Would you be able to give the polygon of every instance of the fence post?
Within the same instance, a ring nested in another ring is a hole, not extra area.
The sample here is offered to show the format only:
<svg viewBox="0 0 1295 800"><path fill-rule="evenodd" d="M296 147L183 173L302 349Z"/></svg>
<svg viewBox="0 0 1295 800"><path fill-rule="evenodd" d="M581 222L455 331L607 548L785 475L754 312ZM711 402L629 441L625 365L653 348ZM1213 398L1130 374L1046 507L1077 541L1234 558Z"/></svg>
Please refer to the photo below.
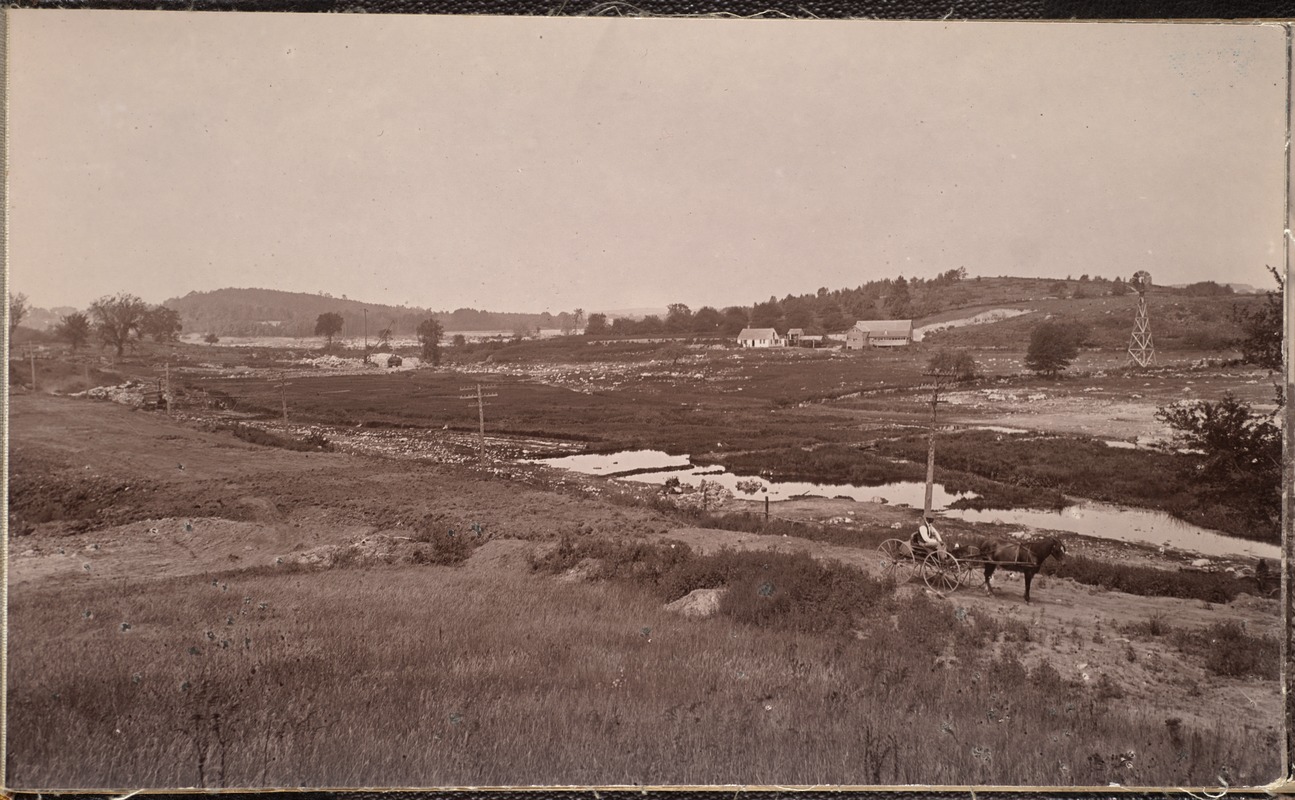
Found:
<svg viewBox="0 0 1295 800"><path fill-rule="evenodd" d="M769 521L769 498L767 493L764 499L764 505L765 507L764 512L766 526Z"/></svg>

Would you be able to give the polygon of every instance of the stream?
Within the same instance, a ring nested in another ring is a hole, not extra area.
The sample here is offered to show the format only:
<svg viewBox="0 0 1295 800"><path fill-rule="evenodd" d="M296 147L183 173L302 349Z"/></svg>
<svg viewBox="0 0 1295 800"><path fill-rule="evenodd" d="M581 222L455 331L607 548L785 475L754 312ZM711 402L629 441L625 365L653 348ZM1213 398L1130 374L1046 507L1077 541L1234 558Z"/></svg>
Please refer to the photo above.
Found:
<svg viewBox="0 0 1295 800"><path fill-rule="evenodd" d="M1280 560L1279 546L1242 539L1184 522L1165 513L1082 500L1058 512L1030 509L990 510L960 510L947 508L957 499L976 495L951 493L938 484L933 487L933 510L943 517L977 523L992 523L1072 532L1081 535L1147 545L1169 547L1215 557L1234 556ZM529 461L581 473L661 485L672 477L693 487L703 480L720 484L740 498L779 501L800 497L846 498L860 502L881 502L920 509L924 502L925 483L908 481L869 486L789 481L772 482L763 478L736 475L718 466L694 466L688 456L677 456L654 450L634 450L615 453L583 454ZM761 490L751 495L736 488L739 481L759 483Z"/></svg>

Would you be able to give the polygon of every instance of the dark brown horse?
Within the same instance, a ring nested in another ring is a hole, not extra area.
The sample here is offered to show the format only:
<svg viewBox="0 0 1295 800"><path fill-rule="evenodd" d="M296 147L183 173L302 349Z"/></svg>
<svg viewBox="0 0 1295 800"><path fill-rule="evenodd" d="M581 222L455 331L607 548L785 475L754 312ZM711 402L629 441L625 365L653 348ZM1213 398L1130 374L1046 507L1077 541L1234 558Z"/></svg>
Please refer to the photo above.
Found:
<svg viewBox="0 0 1295 800"><path fill-rule="evenodd" d="M984 564L985 586L988 593L993 594L991 578L996 568L1023 573L1025 583L1024 598L1027 604L1030 600L1030 590L1032 579L1048 557L1063 558L1065 554L1063 545L1059 540L1051 537L1029 542L1020 542L1004 540L988 540L981 543L978 548L978 559Z"/></svg>

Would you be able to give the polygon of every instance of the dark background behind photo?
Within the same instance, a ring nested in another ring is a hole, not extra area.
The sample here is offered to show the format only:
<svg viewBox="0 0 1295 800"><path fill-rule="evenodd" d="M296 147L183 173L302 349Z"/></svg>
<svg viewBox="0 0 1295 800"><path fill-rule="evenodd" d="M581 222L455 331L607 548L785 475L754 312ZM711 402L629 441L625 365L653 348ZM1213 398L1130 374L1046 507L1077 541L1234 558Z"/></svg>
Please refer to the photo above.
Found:
<svg viewBox="0 0 1295 800"><path fill-rule="evenodd" d="M930 20L1039 20L1274 19L1295 17L1295 0L635 0L629 3L618 0L190 0L184 3L165 0L19 0L12 6L23 8L88 8L226 11L335 12L420 14L474 14L563 16L716 15L750 17L913 19Z"/></svg>

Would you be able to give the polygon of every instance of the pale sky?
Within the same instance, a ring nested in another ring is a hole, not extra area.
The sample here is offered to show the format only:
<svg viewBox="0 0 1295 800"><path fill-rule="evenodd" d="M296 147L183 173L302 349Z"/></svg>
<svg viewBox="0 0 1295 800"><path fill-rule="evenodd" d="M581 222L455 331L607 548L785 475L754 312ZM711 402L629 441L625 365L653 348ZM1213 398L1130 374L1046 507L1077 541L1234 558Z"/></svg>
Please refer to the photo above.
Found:
<svg viewBox="0 0 1295 800"><path fill-rule="evenodd" d="M1269 285L1265 264L1281 265L1286 77L1284 32L1277 25L666 20L10 10L10 285L38 306L84 306L100 295L128 290L154 303L191 291L236 286L328 293L372 302L519 311L742 304L902 274L928 277L960 266L977 275L1125 275L1147 268L1158 284L1209 280Z"/></svg>

